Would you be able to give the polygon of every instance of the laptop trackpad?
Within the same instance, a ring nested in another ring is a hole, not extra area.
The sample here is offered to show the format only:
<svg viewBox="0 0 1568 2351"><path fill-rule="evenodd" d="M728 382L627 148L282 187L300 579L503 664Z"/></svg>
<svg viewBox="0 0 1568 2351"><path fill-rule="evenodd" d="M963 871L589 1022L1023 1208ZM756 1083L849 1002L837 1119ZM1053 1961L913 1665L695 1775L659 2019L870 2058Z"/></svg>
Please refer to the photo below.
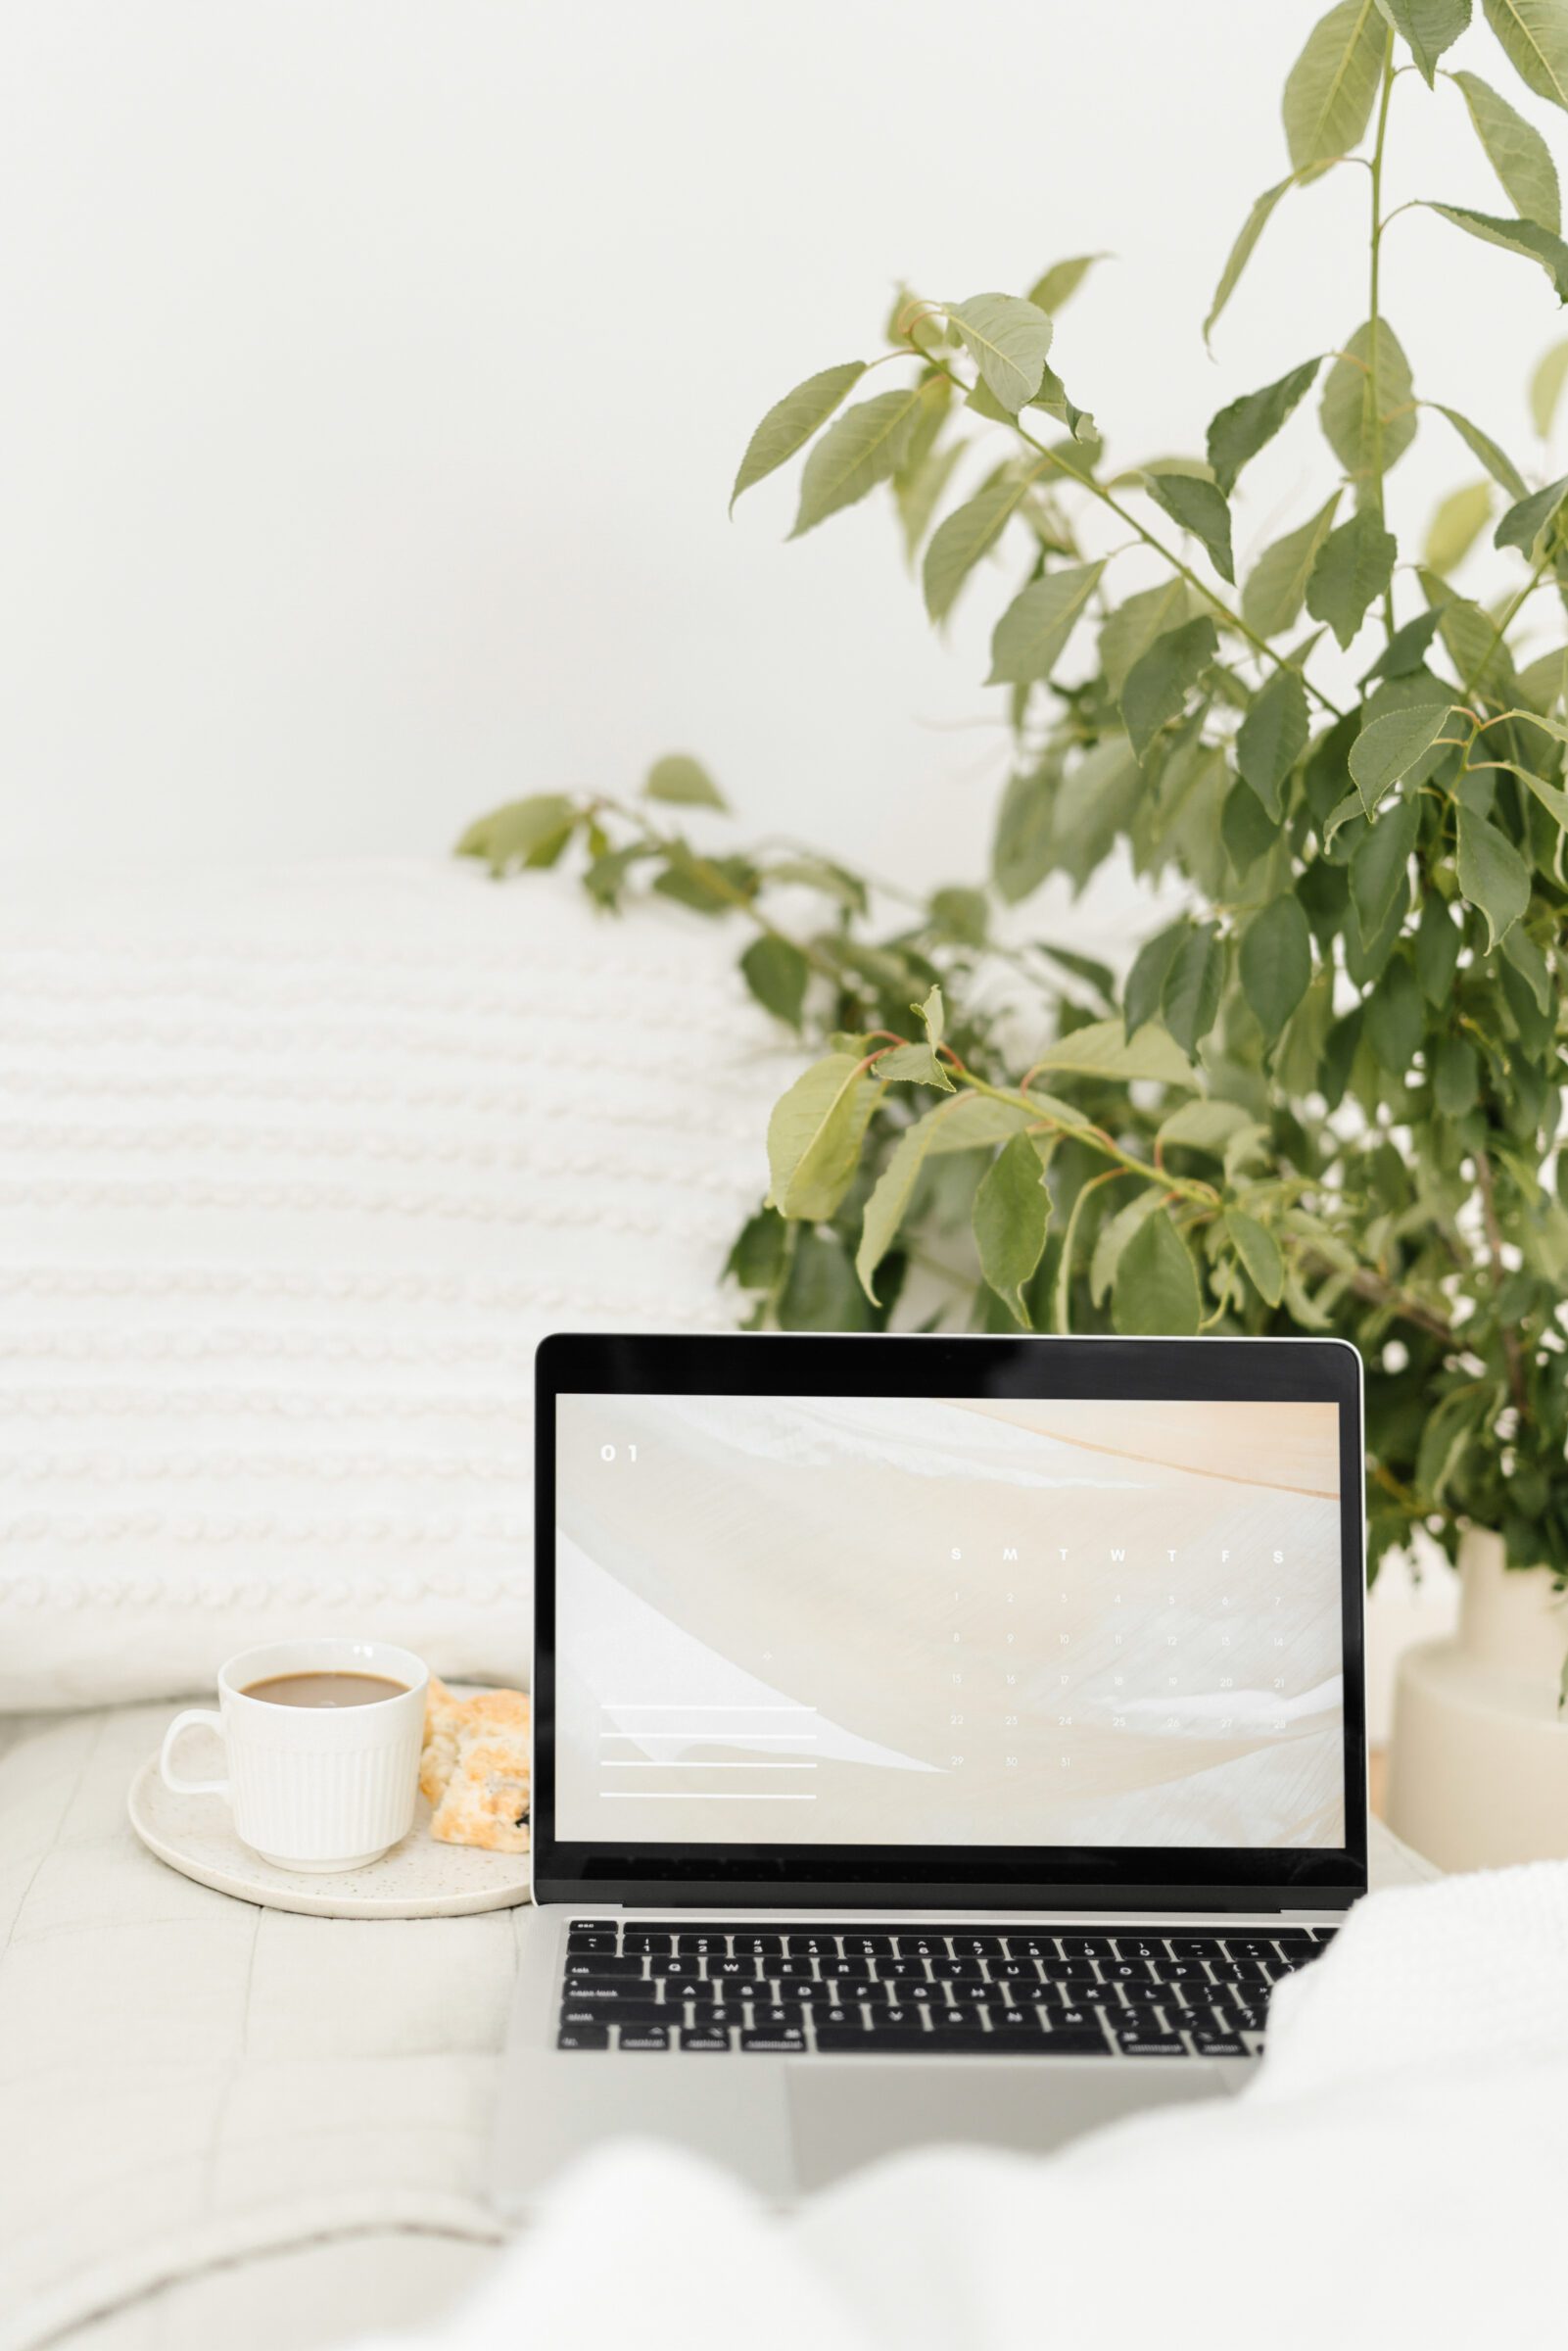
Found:
<svg viewBox="0 0 1568 2351"><path fill-rule="evenodd" d="M1128 2113L1198 2097L1226 2094L1220 2064L1193 2059L1150 2063L943 2061L907 2064L895 2058L839 2058L784 2067L796 2176L802 2191L821 2187L871 2162L932 2141L975 2144L1041 2154Z"/></svg>

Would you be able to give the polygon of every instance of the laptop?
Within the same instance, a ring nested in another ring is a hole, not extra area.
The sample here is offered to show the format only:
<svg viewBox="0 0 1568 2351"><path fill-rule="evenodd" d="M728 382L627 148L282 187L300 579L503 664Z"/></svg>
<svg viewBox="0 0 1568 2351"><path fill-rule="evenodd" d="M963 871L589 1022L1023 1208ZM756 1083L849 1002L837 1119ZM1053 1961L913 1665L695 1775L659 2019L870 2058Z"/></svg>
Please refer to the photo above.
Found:
<svg viewBox="0 0 1568 2351"><path fill-rule="evenodd" d="M533 1893L501 2082L495 2169L500 2202L523 2211L567 2161L615 2135L657 2138L715 2159L781 2205L879 2156L936 2139L1040 2151L1139 2107L1234 2093L1257 2068L1274 1985L1320 1955L1366 1884L1361 1362L1339 1340L742 1335L548 1337L538 1354Z"/></svg>

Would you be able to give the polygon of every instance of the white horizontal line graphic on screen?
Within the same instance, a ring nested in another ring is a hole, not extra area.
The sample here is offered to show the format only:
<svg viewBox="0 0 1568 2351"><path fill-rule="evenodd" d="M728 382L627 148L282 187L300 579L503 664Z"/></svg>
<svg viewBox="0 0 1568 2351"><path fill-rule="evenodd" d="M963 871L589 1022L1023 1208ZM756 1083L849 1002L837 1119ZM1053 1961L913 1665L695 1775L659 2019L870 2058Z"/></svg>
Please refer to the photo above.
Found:
<svg viewBox="0 0 1568 2351"><path fill-rule="evenodd" d="M607 1757L600 1762L600 1769L648 1769L668 1771L697 1769L723 1771L747 1770L769 1770L813 1771L819 1768L815 1760L788 1760L769 1761L742 1759L727 1760L616 1759Z"/></svg>
<svg viewBox="0 0 1568 2351"><path fill-rule="evenodd" d="M656 1792L614 1790L599 1790L600 1800L645 1800L657 1802L732 1800L751 1802L762 1801L818 1801L816 1794L800 1793L686 1792Z"/></svg>
<svg viewBox="0 0 1568 2351"><path fill-rule="evenodd" d="M767 1742L789 1744L815 1744L817 1733L741 1732L716 1727L711 1730L661 1730L604 1731L599 1734L601 1739L641 1743L647 1740L698 1741L709 1744L728 1744Z"/></svg>
<svg viewBox="0 0 1568 2351"><path fill-rule="evenodd" d="M754 1703L747 1702L600 1702L600 1710L618 1713L629 1711L656 1711L754 1713L760 1712L813 1714L817 1712L816 1706L803 1704Z"/></svg>

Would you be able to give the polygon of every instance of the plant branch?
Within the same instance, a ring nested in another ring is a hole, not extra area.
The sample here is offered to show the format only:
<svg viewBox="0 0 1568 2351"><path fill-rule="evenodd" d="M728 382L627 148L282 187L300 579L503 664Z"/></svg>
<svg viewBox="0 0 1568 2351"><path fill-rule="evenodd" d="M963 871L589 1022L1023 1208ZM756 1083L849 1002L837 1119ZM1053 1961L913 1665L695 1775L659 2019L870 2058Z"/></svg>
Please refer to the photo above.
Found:
<svg viewBox="0 0 1568 2351"><path fill-rule="evenodd" d="M1034 436L1016 415L1010 420L1017 435L1066 478L1078 484L1120 519L1139 540L1159 555L1222 616L1226 623L1279 671L1297 667L1280 654L1182 559L1149 529L1111 492L1088 475L1068 466L1050 447ZM972 388L943 361L912 345L915 354L947 377L957 391L967 395ZM1345 714L1303 671L1298 671L1307 689L1324 709L1337 718Z"/></svg>
<svg viewBox="0 0 1568 2351"><path fill-rule="evenodd" d="M1485 1150L1478 1150L1474 1156L1488 1250L1488 1258L1494 1291L1499 1291L1507 1275L1503 1260L1503 1240L1496 1204L1495 1177L1490 1156ZM1529 1417L1523 1364L1516 1330L1504 1322L1501 1326L1501 1339L1512 1400L1521 1417Z"/></svg>

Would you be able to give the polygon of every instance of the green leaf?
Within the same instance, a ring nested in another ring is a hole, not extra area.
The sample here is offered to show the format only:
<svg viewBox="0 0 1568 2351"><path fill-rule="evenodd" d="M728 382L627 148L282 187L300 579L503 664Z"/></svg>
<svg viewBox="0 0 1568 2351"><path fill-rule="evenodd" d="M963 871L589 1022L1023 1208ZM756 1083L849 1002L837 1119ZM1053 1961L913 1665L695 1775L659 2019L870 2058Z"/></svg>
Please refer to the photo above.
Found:
<svg viewBox="0 0 1568 2351"><path fill-rule="evenodd" d="M1296 173L1292 174L1263 192L1255 202L1226 261L1203 324L1203 332L1206 344L1211 340L1212 330L1229 300L1276 206L1288 189L1296 184Z"/></svg>
<svg viewBox="0 0 1568 2351"><path fill-rule="evenodd" d="M1384 19L1404 38L1418 69L1429 87L1435 87L1437 61L1469 25L1472 0L1377 0Z"/></svg>
<svg viewBox="0 0 1568 2351"><path fill-rule="evenodd" d="M730 511L743 492L778 468L807 443L837 408L865 370L865 363L857 360L824 370L801 382L771 408L756 427L742 458L731 496Z"/></svg>
<svg viewBox="0 0 1568 2351"><path fill-rule="evenodd" d="M1433 1007L1446 1003L1451 989L1461 944L1460 929L1452 920L1442 897L1430 890L1424 900L1415 940L1415 964L1423 994Z"/></svg>
<svg viewBox="0 0 1568 2351"><path fill-rule="evenodd" d="M769 1291L775 1286L784 1269L788 1230L785 1221L769 1208L750 1218L740 1230L726 1262L725 1272L746 1290Z"/></svg>
<svg viewBox="0 0 1568 2351"><path fill-rule="evenodd" d="M1132 596L1108 616L1100 631L1098 650L1109 693L1117 699L1134 664L1161 636L1177 627L1192 616L1192 599L1186 583L1177 576Z"/></svg>
<svg viewBox="0 0 1568 2351"><path fill-rule="evenodd" d="M1123 993L1123 1032L1129 1039L1159 1013L1167 981L1190 928L1185 916L1147 940L1137 954L1127 978Z"/></svg>
<svg viewBox="0 0 1568 2351"><path fill-rule="evenodd" d="M1303 608L1307 583L1320 551L1333 526L1341 493L1337 491L1309 521L1272 544L1259 559L1242 592L1242 615L1248 626L1259 634L1271 638L1294 626Z"/></svg>
<svg viewBox="0 0 1568 2351"><path fill-rule="evenodd" d="M1029 291L1027 299L1043 311L1053 313L1070 298L1095 263L1111 257L1103 252L1070 258L1053 264L1036 281Z"/></svg>
<svg viewBox="0 0 1568 2351"><path fill-rule="evenodd" d="M873 1327L872 1315L853 1274L846 1248L835 1234L806 1230L799 1231L776 1311L780 1327L787 1331L863 1331Z"/></svg>
<svg viewBox="0 0 1568 2351"><path fill-rule="evenodd" d="M1568 301L1568 248L1561 236L1532 220L1489 215L1470 208L1424 199L1424 206L1471 236L1536 262L1549 277L1560 304Z"/></svg>
<svg viewBox="0 0 1568 2351"><path fill-rule="evenodd" d="M1479 1059L1475 1048L1468 1040L1449 1038L1439 1043L1432 1058L1433 1092L1436 1105L1441 1114L1450 1119L1462 1119L1474 1108L1479 1096Z"/></svg>
<svg viewBox="0 0 1568 2351"><path fill-rule="evenodd" d="M1104 570L1103 561L1054 570L1029 583L1004 611L994 630L991 643L991 671L986 684L1027 684L1048 677L1064 650L1075 625L1090 604Z"/></svg>
<svg viewBox="0 0 1568 2351"><path fill-rule="evenodd" d="M1522 475L1500 447L1459 411L1440 404L1429 404L1448 421L1491 475L1507 493L1511 501L1526 496L1527 486Z"/></svg>
<svg viewBox="0 0 1568 2351"><path fill-rule="evenodd" d="M1365 1003L1366 1033L1376 1059L1391 1077L1402 1080L1421 1039L1424 1024L1419 988L1409 964L1402 954L1394 956Z"/></svg>
<svg viewBox="0 0 1568 2351"><path fill-rule="evenodd" d="M670 754L659 759L649 771L643 786L643 796L666 803L702 805L725 810L728 804L708 773L695 758L685 754Z"/></svg>
<svg viewBox="0 0 1568 2351"><path fill-rule="evenodd" d="M733 910L737 895L743 903L755 891L758 876L744 858L731 857L697 860L686 842L676 840L668 847L666 868L655 878L651 888L659 894L705 917L714 919ZM718 886L720 879L731 887L729 891Z"/></svg>
<svg viewBox="0 0 1568 2351"><path fill-rule="evenodd" d="M1380 453L1383 470L1390 470L1413 441L1417 422L1409 365L1402 347L1386 319L1366 322L1356 329L1326 378L1319 413L1323 431L1346 472L1361 487L1374 476ZM1372 344L1376 342L1376 385L1373 381Z"/></svg>
<svg viewBox="0 0 1568 2351"><path fill-rule="evenodd" d="M1202 1316L1202 1302L1197 1275L1191 1256L1167 1215L1149 1214L1119 1252L1113 1288L1113 1322L1117 1332L1126 1335L1196 1335Z"/></svg>
<svg viewBox="0 0 1568 2351"><path fill-rule="evenodd" d="M535 794L499 807L470 825L457 842L456 854L485 859L496 877L519 868L538 868L551 866L564 850L580 819L576 803L565 794Z"/></svg>
<svg viewBox="0 0 1568 2351"><path fill-rule="evenodd" d="M934 891L928 902L931 919L951 937L969 945L981 946L986 942L990 925L990 906L984 890L959 886L946 886Z"/></svg>
<svg viewBox="0 0 1568 2351"><path fill-rule="evenodd" d="M739 958L739 967L752 994L771 1014L799 1030L809 971L805 956L791 942L767 933L755 939Z"/></svg>
<svg viewBox="0 0 1568 2351"><path fill-rule="evenodd" d="M1113 1286L1117 1265L1122 1250L1146 1218L1162 1208L1163 1187L1156 1183L1147 1187L1101 1225L1090 1261L1089 1284L1092 1303L1098 1308L1103 1305Z"/></svg>
<svg viewBox="0 0 1568 2351"><path fill-rule="evenodd" d="M1529 89L1557 106L1568 111L1568 10L1561 0L1484 0L1486 17L1509 61Z"/></svg>
<svg viewBox="0 0 1568 2351"><path fill-rule="evenodd" d="M927 1039L933 1053L943 1042L945 1037L945 1007L940 985L933 985L923 1002L911 1005L910 1009L920 1018L927 1032Z"/></svg>
<svg viewBox="0 0 1568 2351"><path fill-rule="evenodd" d="M1315 24L1285 84L1282 110L1291 163L1304 182L1358 145L1366 130L1381 76L1386 43L1385 26L1373 0L1343 0Z"/></svg>
<svg viewBox="0 0 1568 2351"><path fill-rule="evenodd" d="M1545 1014L1551 1011L1555 992L1551 969L1540 945L1521 923L1510 930L1503 941L1501 951L1504 959L1524 980L1539 1013Z"/></svg>
<svg viewBox="0 0 1568 2351"><path fill-rule="evenodd" d="M1163 635L1135 663L1127 676L1120 697L1121 713L1136 754L1142 760L1161 728L1184 709L1189 692L1217 652L1217 637L1213 622L1204 615Z"/></svg>
<svg viewBox="0 0 1568 2351"><path fill-rule="evenodd" d="M1426 654L1441 622L1441 610L1433 607L1396 630L1379 656L1363 674L1362 685L1383 677L1393 680L1414 676L1424 668Z"/></svg>
<svg viewBox="0 0 1568 2351"><path fill-rule="evenodd" d="M918 386L882 393L850 408L832 425L812 450L802 474L800 504L790 537L799 537L836 511L856 503L900 468L922 409L922 390Z"/></svg>
<svg viewBox="0 0 1568 2351"><path fill-rule="evenodd" d="M1062 970L1085 984L1108 1010L1113 1009L1115 994L1115 977L1109 966L1099 960L1053 943L1035 941L1035 951Z"/></svg>
<svg viewBox="0 0 1568 2351"><path fill-rule="evenodd" d="M1565 379L1568 379L1568 340L1552 346L1539 361L1531 379L1530 400L1532 414L1538 434L1544 441L1550 435ZM1513 495L1524 496L1525 485L1521 481Z"/></svg>
<svg viewBox="0 0 1568 2351"><path fill-rule="evenodd" d="M1006 472L949 514L933 534L926 554L923 575L925 597L928 615L936 621L948 613L966 577L982 555L992 547L1031 487L1029 474L1021 470Z"/></svg>
<svg viewBox="0 0 1568 2351"><path fill-rule="evenodd" d="M1564 477L1522 499L1507 510L1499 522L1494 535L1494 545L1499 548L1515 547L1529 557L1544 530L1558 513L1568 496L1568 477Z"/></svg>
<svg viewBox="0 0 1568 2351"><path fill-rule="evenodd" d="M1273 847L1278 838L1277 824L1269 819L1254 791L1239 779L1226 795L1221 811L1221 836L1227 854L1238 877L1246 875L1257 861Z"/></svg>
<svg viewBox="0 0 1568 2351"><path fill-rule="evenodd" d="M1281 787L1306 748L1310 731L1304 681L1295 669L1284 668L1276 671L1257 694L1243 721L1236 740L1237 764L1241 775L1270 816L1277 821L1282 813Z"/></svg>
<svg viewBox="0 0 1568 2351"><path fill-rule="evenodd" d="M1143 1027L1128 1040L1121 1019L1113 1019L1078 1028L1044 1048L1035 1065L1040 1070L1100 1077L1124 1081L1144 1079L1192 1090L1197 1082L1189 1063L1166 1032L1152 1023Z"/></svg>
<svg viewBox="0 0 1568 2351"><path fill-rule="evenodd" d="M1208 1152L1221 1158L1236 1136L1254 1124L1246 1110L1236 1103L1207 1096L1184 1103L1161 1124L1156 1139L1162 1150L1176 1146Z"/></svg>
<svg viewBox="0 0 1568 2351"><path fill-rule="evenodd" d="M1328 536L1319 553L1307 587L1307 605L1312 616L1330 624L1342 648L1348 648L1359 631L1369 607L1390 584L1398 551L1395 537L1384 526L1375 508L1363 507Z"/></svg>
<svg viewBox="0 0 1568 2351"><path fill-rule="evenodd" d="M992 851L992 879L1001 897L1009 904L1019 903L1037 888L1054 864L1054 792L1058 777L1049 764L1034 770L1016 773L1007 784L998 817Z"/></svg>
<svg viewBox="0 0 1568 2351"><path fill-rule="evenodd" d="M920 460L909 459L895 471L892 484L903 531L906 560L911 567L954 469L965 451L965 444L957 439L943 447L932 447Z"/></svg>
<svg viewBox="0 0 1568 2351"><path fill-rule="evenodd" d="M1516 213L1555 233L1561 227L1560 193L1556 170L1547 145L1536 127L1477 75L1460 71L1451 76L1462 94L1484 151Z"/></svg>
<svg viewBox="0 0 1568 2351"><path fill-rule="evenodd" d="M1027 1124L1027 1113L974 1094L964 1094L931 1110L903 1131L867 1202L855 1269L868 1299L878 1304L873 1278L900 1227L925 1162L929 1155L970 1148L1002 1140Z"/></svg>
<svg viewBox="0 0 1568 2351"><path fill-rule="evenodd" d="M774 1108L766 1134L771 1181L769 1204L785 1217L823 1223L833 1216L854 1175L866 1127L881 1091L853 1056L836 1052L816 1063L799 1077Z"/></svg>
<svg viewBox="0 0 1568 2351"><path fill-rule="evenodd" d="M1219 489L1228 497L1244 465L1275 436L1314 381L1321 361L1315 357L1269 385L1230 404L1215 415L1208 428L1207 447L1209 461Z"/></svg>
<svg viewBox="0 0 1568 2351"><path fill-rule="evenodd" d="M1043 1252L1052 1205L1040 1153L1031 1137L1021 1133L1008 1142L981 1179L974 1199L973 1227L984 1278L1025 1329L1032 1326L1022 1291L1036 1270Z"/></svg>
<svg viewBox="0 0 1568 2351"><path fill-rule="evenodd" d="M1451 705L1445 701L1394 710L1364 726L1350 749L1349 766L1364 812L1371 816L1386 792L1415 769L1446 731ZM1416 780L1424 781L1430 764Z"/></svg>
<svg viewBox="0 0 1568 2351"><path fill-rule="evenodd" d="M1487 921L1489 954L1528 906L1531 888L1530 870L1507 838L1487 820L1461 804L1457 820L1458 846L1457 869L1460 889L1467 902L1479 909Z"/></svg>
<svg viewBox="0 0 1568 2351"><path fill-rule="evenodd" d="M877 1078L883 1082L907 1081L927 1085L938 1091L955 1092L951 1078L931 1047L925 1043L908 1043L881 1054L876 1064Z"/></svg>
<svg viewBox="0 0 1568 2351"><path fill-rule="evenodd" d="M1228 583L1234 583L1230 509L1222 492L1212 482L1180 472L1146 472L1144 483L1155 500L1181 527L1200 538L1220 577Z"/></svg>
<svg viewBox="0 0 1568 2351"><path fill-rule="evenodd" d="M1040 389L1053 333L1050 316L1031 301L1000 293L984 293L948 308L948 317L992 394L1008 412L1015 415Z"/></svg>
<svg viewBox="0 0 1568 2351"><path fill-rule="evenodd" d="M1561 827L1568 826L1568 793L1544 781L1521 765L1510 762L1497 762L1519 779ZM1534 718L1534 714L1525 714L1534 724L1543 725L1559 740L1568 740L1568 733L1551 722Z"/></svg>
<svg viewBox="0 0 1568 2351"><path fill-rule="evenodd" d="M1377 936L1404 880L1418 832L1419 811L1414 799L1401 798L1370 828L1354 852L1349 865L1350 890L1365 939Z"/></svg>
<svg viewBox="0 0 1568 2351"><path fill-rule="evenodd" d="M1224 1216L1225 1228L1252 1281L1270 1309L1279 1306L1284 1284L1284 1265L1280 1249L1272 1234L1253 1217L1239 1210L1227 1210Z"/></svg>
<svg viewBox="0 0 1568 2351"><path fill-rule="evenodd" d="M1192 927L1180 945L1163 990L1162 1009L1168 1033L1189 1057L1212 1028L1218 1012L1225 962L1224 949L1212 926Z"/></svg>
<svg viewBox="0 0 1568 2351"><path fill-rule="evenodd" d="M1310 935L1306 915L1296 896L1284 892L1256 914L1241 938L1239 970L1243 992L1271 1047L1306 992L1311 974Z"/></svg>
<svg viewBox="0 0 1568 2351"><path fill-rule="evenodd" d="M1492 506L1492 487L1485 480L1462 487L1441 502L1428 528L1423 559L1429 568L1443 575L1454 570L1490 521Z"/></svg>

